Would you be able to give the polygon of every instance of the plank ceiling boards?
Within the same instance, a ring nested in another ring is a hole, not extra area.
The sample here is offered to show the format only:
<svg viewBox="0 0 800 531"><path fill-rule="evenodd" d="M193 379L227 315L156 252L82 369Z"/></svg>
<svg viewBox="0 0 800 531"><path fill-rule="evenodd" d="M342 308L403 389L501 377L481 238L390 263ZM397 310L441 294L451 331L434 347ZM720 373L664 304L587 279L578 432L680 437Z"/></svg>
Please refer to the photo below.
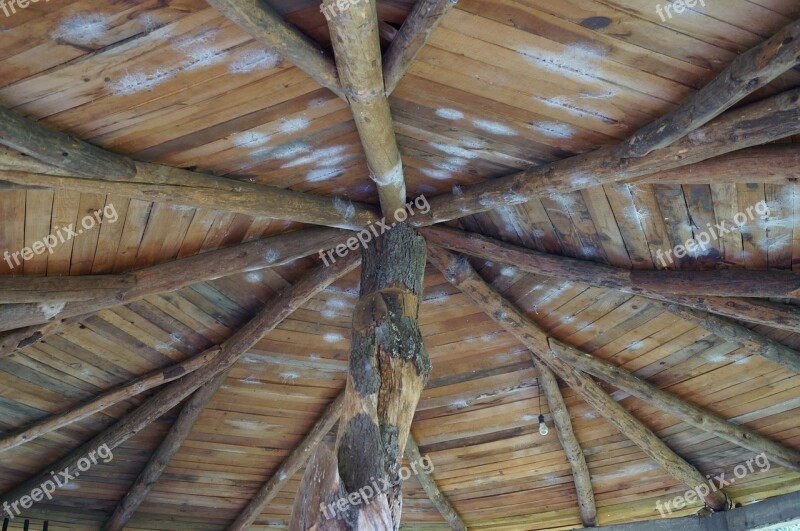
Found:
<svg viewBox="0 0 800 531"><path fill-rule="evenodd" d="M0 105L48 127L140 162L161 164L219 178L206 186L243 195L255 184L324 198L344 218L377 216L378 193L350 104L202 0L49 0L0 16ZM442 18L388 99L408 197L454 202L482 183L487 187L508 175L622 144L641 128L677 109L745 53L800 18L796 0L711 0L662 21L652 0L459 0ZM521 531L583 527L573 468L558 436L531 351L486 308L429 260L418 321L433 367L411 424L411 434L434 465L431 477L468 529ZM579 190L515 201L514 190L486 192L485 201L508 200L501 208L468 210L445 225L529 250L629 270L717 271L731 268L753 273L750 291L759 290L758 271L794 271L800 260L800 158L786 150L779 165L764 150L757 161L735 160L729 172L698 164L602 185L588 179ZM4 437L147 375L181 382L172 367L227 341L263 309L276 309L276 298L326 270L316 251L292 261L267 253L261 265L126 302L52 326L39 322L19 347L7 349L16 330L0 333L0 492L7 493L135 411L171 383L124 398L33 440L3 450ZM278 476L279 488L248 529L286 530L305 468L284 479L278 471L346 386L354 315L359 304L360 270L355 268L311 295L239 358L125 528L137 531L222 530L230 526L266 481ZM800 453L800 375L760 354L757 347L679 316L646 293L551 276L477 252L465 260L484 282L548 336L621 369L661 390ZM0 252L16 252L96 213L104 221L19 264L0 258L0 277L33 283L37 277L118 275L293 231L300 246L309 217L290 220L218 210L212 198L202 208L156 197L18 184L25 174L5 165L35 163L37 157L0 150ZM600 526L659 518L657 506L688 489L605 418L559 376L561 394L589 472ZM51 531L100 529L180 416L184 401L177 404L116 447L112 456L25 512L35 530L47 519ZM702 475L729 475L756 453L601 378L588 377ZM800 473L773 462L738 479L725 490L734 502L745 504L800 490ZM784 323L737 322L748 332L800 350L796 294L761 301L732 295L725 300L734 313L763 304L787 316ZM266 0L276 13L334 58L329 23L315 0ZM451 529L414 475L403 485L403 529L426 531ZM376 0L380 48L385 52L415 6L414 0ZM725 114L800 87L800 67L794 66L735 103ZM756 127L788 150L800 138L792 127L750 118L725 139L736 145ZM700 250L665 262L664 253L722 222L733 228ZM91 176L49 165L47 174L122 183L137 180L113 173ZM59 315L65 302L39 294L33 305L43 316ZM770 212L735 224L735 215L763 201ZM696 515L704 506L696 500L671 516ZM544 414L550 433L539 435L538 414ZM702 131L687 137L699 147L705 140ZM0 285L2 296L23 296ZM337 428L324 441L335 444ZM18 517L8 529L23 529Z"/></svg>

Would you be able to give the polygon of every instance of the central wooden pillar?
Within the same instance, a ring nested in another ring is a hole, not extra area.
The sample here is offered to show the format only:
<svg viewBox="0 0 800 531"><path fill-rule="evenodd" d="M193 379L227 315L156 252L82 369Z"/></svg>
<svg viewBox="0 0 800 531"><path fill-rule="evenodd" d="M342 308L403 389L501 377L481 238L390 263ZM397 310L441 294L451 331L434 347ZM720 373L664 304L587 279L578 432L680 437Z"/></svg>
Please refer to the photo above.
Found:
<svg viewBox="0 0 800 531"><path fill-rule="evenodd" d="M422 293L426 255L425 240L409 226L401 223L363 251L360 300L353 314L352 343L343 415L340 421L336 452L340 477L346 493L367 492L376 486L381 487L372 497L370 503L350 507L342 516L353 529L399 529L402 506L401 482L399 476L402 457L417 404L431 369L430 359L424 346L417 318Z"/></svg>

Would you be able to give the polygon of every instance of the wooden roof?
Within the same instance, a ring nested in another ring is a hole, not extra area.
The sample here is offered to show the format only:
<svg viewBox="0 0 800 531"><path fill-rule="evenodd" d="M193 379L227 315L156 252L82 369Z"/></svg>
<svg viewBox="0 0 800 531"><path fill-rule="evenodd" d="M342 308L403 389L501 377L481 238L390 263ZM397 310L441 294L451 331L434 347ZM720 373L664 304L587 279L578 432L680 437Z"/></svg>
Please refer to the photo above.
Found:
<svg viewBox="0 0 800 531"><path fill-rule="evenodd" d="M662 22L653 0L460 0L443 18L389 99L409 197L457 198L476 184L616 144L677 107L737 58L800 17L800 7L794 0L712 0ZM201 0L51 0L0 18L0 104L20 115L130 158L317 195L377 206L378 194L348 104ZM581 526L572 470L557 436L528 350L432 266L428 267L419 321L434 368L412 424L412 434L436 467L432 477L471 530L563 529ZM662 269L656 255L763 200L771 211L667 268L678 270L791 270L800 253L800 206L793 132L749 160L731 158L728 169L698 165L520 202L453 220L451 226L525 248L633 270ZM350 272L311 298L252 347L234 366L126 530L224 530L306 435L345 385L352 311L358 298L359 272ZM473 257L469 261L487 282L555 338L617 365L661 389L800 452L800 376L671 312L651 297L527 271L523 264ZM321 263L314 250L288 263L214 278L101 310L0 359L0 430L9 433L225 341L283 290L297 282ZM15 267L0 260L0 274L29 277L119 274L307 227L297 220L275 219L126 195L14 184L0 189L0 250L13 252L111 205L119 216ZM562 393L590 471L600 525L659 517L656 503L687 491L562 381ZM181 411L177 407L113 450L114 460L97 466L26 514L50 521L49 529L98 529L121 499ZM604 382L602 388L704 475L728 474L755 455ZM154 389L0 454L0 492L35 475L133 410L159 389ZM740 504L800 489L800 474L775 464L746 475L726 490ZM332 44L318 1L269 0L278 13L327 50ZM741 322L750 330L800 350L793 289L767 295L786 321ZM404 529L449 529L413 475L404 488ZM301 468L257 518L252 529L285 529L302 473ZM377 0L384 50L414 5L413 0ZM731 112L799 86L800 72L793 68L745 98ZM538 435L539 403L551 428L547 436ZM672 515L694 514L703 506L696 502Z"/></svg>

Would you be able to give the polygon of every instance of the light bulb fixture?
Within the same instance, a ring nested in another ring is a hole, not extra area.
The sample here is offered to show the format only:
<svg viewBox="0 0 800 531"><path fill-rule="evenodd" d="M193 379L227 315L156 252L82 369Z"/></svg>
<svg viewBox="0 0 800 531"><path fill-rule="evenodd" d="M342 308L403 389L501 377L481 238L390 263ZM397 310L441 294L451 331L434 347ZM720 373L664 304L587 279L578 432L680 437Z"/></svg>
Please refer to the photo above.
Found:
<svg viewBox="0 0 800 531"><path fill-rule="evenodd" d="M539 413L538 419L539 425L539 431L540 435L545 436L549 433L548 427L547 427L544 416L541 412L541 387L539 387L538 376L536 380L537 384L538 393Z"/></svg>

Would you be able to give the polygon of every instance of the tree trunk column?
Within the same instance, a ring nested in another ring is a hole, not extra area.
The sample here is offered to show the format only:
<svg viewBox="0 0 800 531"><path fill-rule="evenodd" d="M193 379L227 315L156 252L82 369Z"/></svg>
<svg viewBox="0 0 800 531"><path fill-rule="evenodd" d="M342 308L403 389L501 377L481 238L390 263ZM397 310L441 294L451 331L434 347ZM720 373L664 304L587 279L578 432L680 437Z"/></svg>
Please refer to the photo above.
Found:
<svg viewBox="0 0 800 531"><path fill-rule="evenodd" d="M337 451L339 472L347 493L359 493L371 503L352 506L342 516L355 529L399 529L402 500L399 471L413 416L421 393L431 369L430 359L424 346L417 319L426 261L425 240L409 226L401 224L377 240L363 252L360 300L353 314L352 344L344 407L337 440Z"/></svg>

